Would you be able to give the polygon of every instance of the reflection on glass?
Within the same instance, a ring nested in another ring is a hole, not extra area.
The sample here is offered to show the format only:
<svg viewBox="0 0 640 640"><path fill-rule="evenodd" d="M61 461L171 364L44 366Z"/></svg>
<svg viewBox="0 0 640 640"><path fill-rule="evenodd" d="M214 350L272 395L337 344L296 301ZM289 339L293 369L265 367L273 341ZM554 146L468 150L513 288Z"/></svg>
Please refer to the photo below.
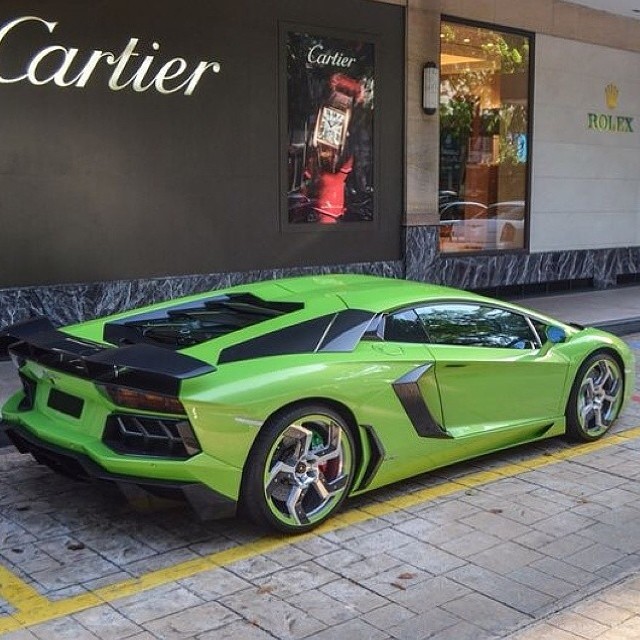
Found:
<svg viewBox="0 0 640 640"><path fill-rule="evenodd" d="M527 182L529 95L529 62L530 38L524 35L443 21L441 29L440 166L440 250L446 252L462 252L524 248Z"/></svg>
<svg viewBox="0 0 640 640"><path fill-rule="evenodd" d="M387 316L385 323L385 330L384 337L386 341L396 342L423 343L427 342L427 337L421 322L414 310L406 310Z"/></svg>
<svg viewBox="0 0 640 640"><path fill-rule="evenodd" d="M434 344L521 349L531 349L537 346L536 337L525 317L504 309L474 304L455 303L428 306L417 310L418 316L423 323L428 335L430 343Z"/></svg>

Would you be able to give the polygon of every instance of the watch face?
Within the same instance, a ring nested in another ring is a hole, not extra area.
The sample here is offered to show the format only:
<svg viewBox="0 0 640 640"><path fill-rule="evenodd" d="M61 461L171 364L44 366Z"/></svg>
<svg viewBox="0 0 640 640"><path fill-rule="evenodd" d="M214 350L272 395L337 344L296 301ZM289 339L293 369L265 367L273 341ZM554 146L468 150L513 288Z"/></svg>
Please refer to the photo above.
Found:
<svg viewBox="0 0 640 640"><path fill-rule="evenodd" d="M320 121L320 125L318 129L317 139L318 141L336 148L340 148L342 142L345 119L345 113L326 106L321 110Z"/></svg>

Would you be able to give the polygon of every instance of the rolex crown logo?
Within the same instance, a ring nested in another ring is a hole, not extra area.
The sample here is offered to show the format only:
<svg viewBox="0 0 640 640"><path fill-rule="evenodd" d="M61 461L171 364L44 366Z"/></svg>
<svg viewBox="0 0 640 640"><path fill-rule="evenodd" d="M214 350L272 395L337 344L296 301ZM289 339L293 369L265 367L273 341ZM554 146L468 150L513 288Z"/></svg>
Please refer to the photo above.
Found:
<svg viewBox="0 0 640 640"><path fill-rule="evenodd" d="M615 84L611 83L606 86L605 90L606 104L609 109L615 109L618 104L619 90Z"/></svg>

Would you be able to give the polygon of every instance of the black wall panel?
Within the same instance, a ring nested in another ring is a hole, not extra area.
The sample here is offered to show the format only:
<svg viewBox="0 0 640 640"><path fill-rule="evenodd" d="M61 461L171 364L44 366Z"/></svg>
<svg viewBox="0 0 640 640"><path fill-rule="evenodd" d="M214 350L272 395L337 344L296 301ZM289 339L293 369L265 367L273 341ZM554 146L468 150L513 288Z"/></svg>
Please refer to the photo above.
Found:
<svg viewBox="0 0 640 640"><path fill-rule="evenodd" d="M147 55L155 55L150 75L171 58L183 57L192 68L200 61L219 61L220 73L205 73L191 96L109 89L108 83L114 67L99 63L84 88L35 85L27 81L0 84L0 287L103 280L396 259L400 258L400 225L403 201L404 16L401 7L363 0L185 0L176 3L165 0L4 0L0 5L0 25L27 15L58 23L52 33L34 20L17 26L0 41L0 78L18 78L34 53L52 45L78 48L76 71L95 49L120 54L131 38L137 38L139 55L123 73L125 79ZM280 29L283 22L369 35L376 41L376 127L378 157L377 220L372 223L347 223L328 229L314 224L292 231L282 227L280 169L283 159L280 147L281 81ZM43 78L47 70L44 62L39 71Z"/></svg>

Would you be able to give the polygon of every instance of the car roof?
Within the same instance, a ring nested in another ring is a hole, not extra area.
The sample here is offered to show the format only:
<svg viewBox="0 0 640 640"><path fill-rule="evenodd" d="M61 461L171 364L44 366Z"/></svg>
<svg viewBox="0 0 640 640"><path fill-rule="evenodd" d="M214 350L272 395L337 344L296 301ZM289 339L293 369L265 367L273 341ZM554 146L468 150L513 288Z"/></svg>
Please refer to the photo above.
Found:
<svg viewBox="0 0 640 640"><path fill-rule="evenodd" d="M322 299L339 298L347 308L362 309L379 312L413 304L417 302L438 299L449 299L481 301L482 297L465 291L437 285L383 277L352 274L330 274L332 275L308 276L282 279L268 283L255 283L248 288L256 295L274 296L273 284L282 289L282 300L294 300L306 303L318 302Z"/></svg>

